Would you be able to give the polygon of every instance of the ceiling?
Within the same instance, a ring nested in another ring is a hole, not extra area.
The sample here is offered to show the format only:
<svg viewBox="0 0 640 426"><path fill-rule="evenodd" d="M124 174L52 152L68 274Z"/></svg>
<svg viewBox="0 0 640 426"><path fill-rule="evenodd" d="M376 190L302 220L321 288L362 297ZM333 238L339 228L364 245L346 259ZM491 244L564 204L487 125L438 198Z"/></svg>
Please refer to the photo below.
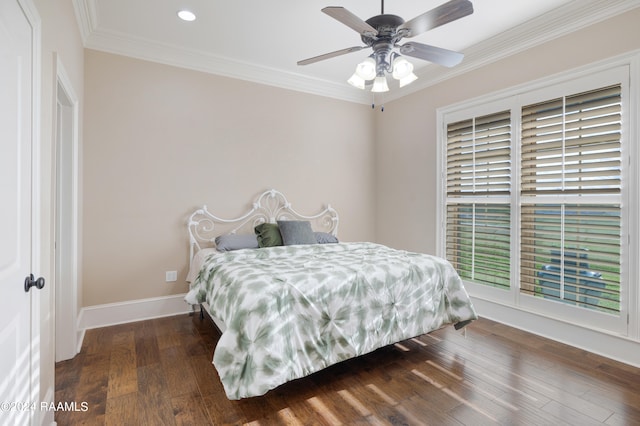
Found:
<svg viewBox="0 0 640 426"><path fill-rule="evenodd" d="M346 0L243 0L73 0L85 47L202 71L355 102L367 103L371 101L371 93L351 87L345 82L353 72L356 64L371 53L368 49L304 66L296 65L299 60L353 46L363 46L359 34L320 11L324 6L342 6L364 20L380 13L380 1ZM411 40L465 53L465 58L461 64L451 69L410 58L419 80L402 89L390 83L391 91L384 94L384 100L392 100L472 69L640 6L639 0L472 0L474 8L473 14L415 37ZM407 20L442 4L447 0L388 0L384 3L385 13L398 15ZM176 15L179 9L189 9L198 16L194 22L181 21Z"/></svg>

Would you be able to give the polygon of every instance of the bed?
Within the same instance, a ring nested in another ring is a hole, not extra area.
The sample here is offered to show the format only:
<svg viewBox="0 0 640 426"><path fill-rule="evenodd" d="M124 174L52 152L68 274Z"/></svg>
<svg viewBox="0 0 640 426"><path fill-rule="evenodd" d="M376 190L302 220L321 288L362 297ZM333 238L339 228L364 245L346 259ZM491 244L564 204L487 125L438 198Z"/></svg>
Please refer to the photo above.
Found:
<svg viewBox="0 0 640 426"><path fill-rule="evenodd" d="M303 377L339 362L371 352L378 348L433 331L448 324L460 329L478 317L457 273L447 261L438 257L398 250L368 242L337 242L338 213L329 205L313 216L298 214L280 191L270 190L258 196L247 213L235 219L222 219L210 213L205 206L192 214L188 222L190 249L189 291L184 300L206 310L222 333L214 352L213 360L229 400L260 396L286 382ZM273 229L277 229L282 240L280 246L273 240Z"/></svg>

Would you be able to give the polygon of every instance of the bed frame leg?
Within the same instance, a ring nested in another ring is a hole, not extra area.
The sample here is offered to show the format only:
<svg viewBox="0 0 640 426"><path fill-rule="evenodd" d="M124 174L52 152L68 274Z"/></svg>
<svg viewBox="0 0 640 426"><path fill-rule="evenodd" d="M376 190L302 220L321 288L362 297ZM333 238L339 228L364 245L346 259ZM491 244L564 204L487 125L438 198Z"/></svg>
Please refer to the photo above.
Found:
<svg viewBox="0 0 640 426"><path fill-rule="evenodd" d="M200 320L203 320L204 318L204 313L202 304L200 304Z"/></svg>

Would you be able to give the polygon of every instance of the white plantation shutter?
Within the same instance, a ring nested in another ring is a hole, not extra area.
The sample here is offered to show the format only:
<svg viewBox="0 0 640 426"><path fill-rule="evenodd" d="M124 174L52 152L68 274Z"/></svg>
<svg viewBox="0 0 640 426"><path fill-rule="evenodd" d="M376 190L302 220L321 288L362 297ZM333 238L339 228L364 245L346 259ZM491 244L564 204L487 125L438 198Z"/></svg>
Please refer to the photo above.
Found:
<svg viewBox="0 0 640 426"><path fill-rule="evenodd" d="M511 122L509 110L448 124L447 129L447 176L446 180L447 196L446 257L458 271L462 278L497 287L509 287L510 279L510 220L511 212L509 203L511 190Z"/></svg>
<svg viewBox="0 0 640 426"><path fill-rule="evenodd" d="M522 107L521 192L524 195L547 194L619 194L621 182L621 145L620 136L621 128L620 85Z"/></svg>
<svg viewBox="0 0 640 426"><path fill-rule="evenodd" d="M510 288L510 208L509 204L467 203L450 203L447 207L446 257L457 270L460 276L465 279L496 287Z"/></svg>
<svg viewBox="0 0 640 426"><path fill-rule="evenodd" d="M447 197L458 197L481 194L488 195L506 195L510 194L511 156L511 134L510 111L502 112L455 123L449 124L447 128Z"/></svg>
<svg viewBox="0 0 640 426"><path fill-rule="evenodd" d="M616 85L522 107L521 146L521 218L520 275L522 292L586 308L609 312L620 312L621 214L622 159L621 146L621 86Z"/></svg>
<svg viewBox="0 0 640 426"><path fill-rule="evenodd" d="M439 252L449 260L458 271L471 295L488 301L591 328L629 336L640 315L634 302L639 272L637 254L640 248L635 220L640 212L640 191L636 184L640 155L637 126L632 120L639 113L637 65L624 61L617 64L586 69L439 109L442 177L439 193L445 202L441 210L443 235Z"/></svg>

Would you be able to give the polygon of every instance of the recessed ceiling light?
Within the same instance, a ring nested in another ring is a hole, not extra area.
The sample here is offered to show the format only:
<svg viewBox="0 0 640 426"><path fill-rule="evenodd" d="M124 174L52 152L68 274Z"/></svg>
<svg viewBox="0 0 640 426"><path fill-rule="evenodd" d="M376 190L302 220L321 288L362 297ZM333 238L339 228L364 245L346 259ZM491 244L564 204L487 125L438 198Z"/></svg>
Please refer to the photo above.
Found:
<svg viewBox="0 0 640 426"><path fill-rule="evenodd" d="M193 21L196 19L196 15L192 12L187 10L181 10L177 12L178 17L183 20L186 21Z"/></svg>

